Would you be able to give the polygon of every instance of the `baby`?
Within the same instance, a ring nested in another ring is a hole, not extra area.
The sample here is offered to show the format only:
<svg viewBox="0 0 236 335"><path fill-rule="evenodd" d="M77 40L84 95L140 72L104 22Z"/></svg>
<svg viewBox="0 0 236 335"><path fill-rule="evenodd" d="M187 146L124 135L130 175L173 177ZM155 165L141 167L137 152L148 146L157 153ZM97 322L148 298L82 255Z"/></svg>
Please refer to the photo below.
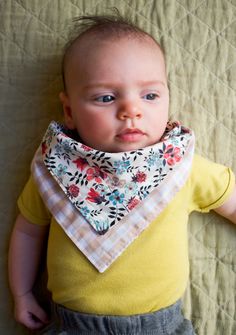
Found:
<svg viewBox="0 0 236 335"><path fill-rule="evenodd" d="M64 126L54 122L50 124L32 164L32 174L18 201L20 211L11 238L9 256L9 280L15 304L15 319L33 331L42 328L41 334L195 334L191 322L182 317L180 300L186 288L189 272L187 238L187 223L189 214L193 211L207 212L213 209L236 224L236 192L234 176L231 170L194 154L194 136L192 131L179 123L168 121L169 97L164 54L159 44L148 34L119 17L82 17L83 30L66 48L63 61L64 92L59 93L64 113ZM46 240L47 243L48 288L52 295L52 309L51 322L32 292Z"/></svg>

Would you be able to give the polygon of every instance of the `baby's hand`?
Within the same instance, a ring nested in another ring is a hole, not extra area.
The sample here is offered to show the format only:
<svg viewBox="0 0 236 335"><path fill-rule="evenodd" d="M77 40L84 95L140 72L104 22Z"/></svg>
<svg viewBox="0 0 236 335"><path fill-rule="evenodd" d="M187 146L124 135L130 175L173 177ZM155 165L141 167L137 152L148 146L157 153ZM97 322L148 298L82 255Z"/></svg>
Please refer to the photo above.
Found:
<svg viewBox="0 0 236 335"><path fill-rule="evenodd" d="M39 305L32 292L29 292L24 295L19 297L15 297L15 308L14 313L16 321L17 321L22 324L28 328L32 330L36 330L41 328L49 323L49 321L48 317L46 313Z"/></svg>

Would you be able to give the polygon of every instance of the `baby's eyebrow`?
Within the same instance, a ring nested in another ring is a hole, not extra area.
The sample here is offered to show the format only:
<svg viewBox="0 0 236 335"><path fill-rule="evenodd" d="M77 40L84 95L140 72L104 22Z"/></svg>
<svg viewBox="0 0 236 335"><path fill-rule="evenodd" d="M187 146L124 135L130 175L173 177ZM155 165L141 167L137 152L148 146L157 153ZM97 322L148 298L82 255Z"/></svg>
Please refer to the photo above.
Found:
<svg viewBox="0 0 236 335"><path fill-rule="evenodd" d="M93 83L86 85L83 87L84 89L85 90L97 88L101 88L118 87L123 85L121 83L111 82L112 83L106 82L100 82L98 83ZM160 86L160 85L166 87L166 83L160 80L154 80L148 81L142 80L136 82L137 85L142 87L147 86L157 85Z"/></svg>
<svg viewBox="0 0 236 335"><path fill-rule="evenodd" d="M102 83L97 83L85 85L83 88L84 88L84 90L96 88L104 88L116 86L116 84L115 83L111 83L106 82Z"/></svg>
<svg viewBox="0 0 236 335"><path fill-rule="evenodd" d="M154 80L148 81L142 80L144 81L140 81L137 83L141 86L157 85L160 85L165 87L166 85L163 81L159 80Z"/></svg>

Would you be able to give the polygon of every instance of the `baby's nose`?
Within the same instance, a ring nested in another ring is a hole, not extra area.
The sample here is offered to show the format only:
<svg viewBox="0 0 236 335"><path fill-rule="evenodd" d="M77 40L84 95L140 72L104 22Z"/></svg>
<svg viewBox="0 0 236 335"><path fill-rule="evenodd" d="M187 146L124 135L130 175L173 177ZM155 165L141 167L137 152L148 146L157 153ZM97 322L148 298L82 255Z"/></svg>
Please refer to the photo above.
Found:
<svg viewBox="0 0 236 335"><path fill-rule="evenodd" d="M118 119L120 120L124 120L129 118L132 119L136 118L139 119L142 117L142 113L138 105L134 103L130 102L127 102L121 105L119 109L117 115Z"/></svg>

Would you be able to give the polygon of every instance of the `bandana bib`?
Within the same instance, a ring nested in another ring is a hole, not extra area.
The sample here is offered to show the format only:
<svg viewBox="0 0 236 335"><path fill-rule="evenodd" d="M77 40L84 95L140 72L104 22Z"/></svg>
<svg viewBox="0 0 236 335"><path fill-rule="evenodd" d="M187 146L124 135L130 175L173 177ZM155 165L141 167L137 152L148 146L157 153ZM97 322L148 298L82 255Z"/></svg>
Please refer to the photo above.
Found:
<svg viewBox="0 0 236 335"><path fill-rule="evenodd" d="M181 126L178 122L168 123L166 130L161 140L155 145L133 151L118 153L112 153L102 152L91 148L71 138L67 130L56 122L52 122L49 127L44 137L41 147L37 152L32 165L32 169L41 194L51 212L70 238L98 269L102 273L148 225L166 206L184 184L190 171L194 145L194 136L190 130Z"/></svg>

